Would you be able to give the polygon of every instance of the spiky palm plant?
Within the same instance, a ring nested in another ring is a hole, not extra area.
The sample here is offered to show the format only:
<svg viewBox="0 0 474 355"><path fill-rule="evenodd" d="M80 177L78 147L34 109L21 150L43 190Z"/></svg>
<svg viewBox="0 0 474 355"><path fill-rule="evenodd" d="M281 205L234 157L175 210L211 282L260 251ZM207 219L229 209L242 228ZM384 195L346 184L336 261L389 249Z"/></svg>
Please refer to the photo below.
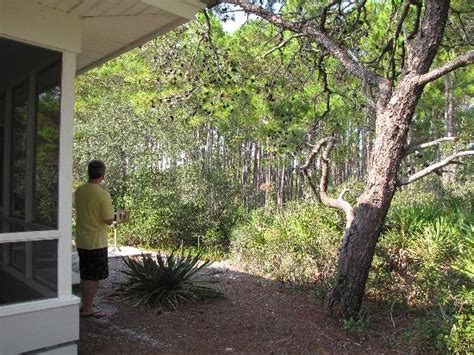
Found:
<svg viewBox="0 0 474 355"><path fill-rule="evenodd" d="M210 265L211 261L207 260L199 264L201 253L194 255L190 252L186 255L182 250L177 249L164 258L159 253L155 259L151 256L142 254L141 260L133 258L127 257L122 258L126 266L122 272L128 276L128 280L117 289L116 294L125 299L134 300L134 306L142 304L148 304L162 308L167 309L175 310L180 302L194 302L201 299L223 297L222 293L208 286L209 281L199 277L198 273Z"/></svg>

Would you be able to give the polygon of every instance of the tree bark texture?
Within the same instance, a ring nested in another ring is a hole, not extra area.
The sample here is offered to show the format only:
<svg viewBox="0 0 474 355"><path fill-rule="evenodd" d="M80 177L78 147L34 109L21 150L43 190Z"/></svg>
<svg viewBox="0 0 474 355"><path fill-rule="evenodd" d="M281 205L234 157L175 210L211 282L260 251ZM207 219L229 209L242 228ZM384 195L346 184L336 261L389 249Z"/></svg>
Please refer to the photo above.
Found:
<svg viewBox="0 0 474 355"><path fill-rule="evenodd" d="M380 85L376 116L376 137L371 154L370 165L364 192L357 201L355 218L345 233L338 261L338 273L335 286L328 296L325 306L327 314L357 319L365 291L365 287L378 238L397 186L397 172L402 158L410 123L414 112L423 90L423 84L419 84L418 77L427 72L435 56L444 32L450 1L440 0L427 0L425 6L425 11L421 27L417 35L409 44L405 71L393 91L389 85Z"/></svg>

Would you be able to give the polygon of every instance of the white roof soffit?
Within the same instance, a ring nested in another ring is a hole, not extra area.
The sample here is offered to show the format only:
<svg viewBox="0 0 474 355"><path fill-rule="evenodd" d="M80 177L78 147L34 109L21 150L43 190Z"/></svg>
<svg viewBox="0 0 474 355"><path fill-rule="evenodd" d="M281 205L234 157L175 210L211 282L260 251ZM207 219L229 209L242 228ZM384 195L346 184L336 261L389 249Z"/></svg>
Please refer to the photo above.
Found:
<svg viewBox="0 0 474 355"><path fill-rule="evenodd" d="M190 20L195 16L195 14L206 7L207 5L197 0L185 0L181 1L171 0L142 0L143 2L148 4L152 6L160 8L168 12L172 13Z"/></svg>
<svg viewBox="0 0 474 355"><path fill-rule="evenodd" d="M62 12L77 16L82 20L82 48L77 57L77 69L78 75L107 61L158 36L170 31L192 19L198 11L207 7L206 0L63 0L31 0L36 3Z"/></svg>

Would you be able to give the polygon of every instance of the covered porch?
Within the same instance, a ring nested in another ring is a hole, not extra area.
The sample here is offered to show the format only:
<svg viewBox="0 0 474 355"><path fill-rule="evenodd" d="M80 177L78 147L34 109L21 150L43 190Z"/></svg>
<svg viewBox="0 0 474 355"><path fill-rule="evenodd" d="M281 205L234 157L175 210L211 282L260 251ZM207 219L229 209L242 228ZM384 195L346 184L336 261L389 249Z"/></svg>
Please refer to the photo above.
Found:
<svg viewBox="0 0 474 355"><path fill-rule="evenodd" d="M74 108L74 78L78 74L86 71L192 19L198 11L206 7L205 1L185 0L0 0L0 154L2 158L0 171L0 354L16 354L30 351L68 353L77 353L75 342L79 337L79 300L71 291L72 139Z"/></svg>

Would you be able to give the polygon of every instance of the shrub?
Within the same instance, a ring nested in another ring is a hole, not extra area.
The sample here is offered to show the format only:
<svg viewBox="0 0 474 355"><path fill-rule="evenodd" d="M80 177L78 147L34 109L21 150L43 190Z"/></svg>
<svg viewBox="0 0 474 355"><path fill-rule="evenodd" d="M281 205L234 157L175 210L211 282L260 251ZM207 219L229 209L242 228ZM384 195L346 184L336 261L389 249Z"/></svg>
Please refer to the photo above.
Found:
<svg viewBox="0 0 474 355"><path fill-rule="evenodd" d="M423 352L430 347L436 350L450 349L450 351L459 352L472 344L472 308L465 306L469 294L462 290L472 290L474 280L473 275L474 219L472 213L473 192L468 189L463 194L439 188L428 192L418 188L399 191L393 201L387 220L387 226L378 244L369 278L368 289L369 293L385 300L405 303L423 309L428 312L417 324L414 331L418 342L423 345Z"/></svg>
<svg viewBox="0 0 474 355"><path fill-rule="evenodd" d="M199 262L201 256L200 252L193 256L190 251L186 256L182 251L175 250L165 258L158 254L155 261L151 256L142 255L140 260L127 257L122 259L127 269L121 271L128 276L128 280L117 289L116 294L122 297L123 300L129 299L134 300L134 305L147 304L165 309L175 310L180 302L196 301L200 299L221 297L222 293L208 286L208 282L196 276L199 272L204 270L211 262L209 261Z"/></svg>
<svg viewBox="0 0 474 355"><path fill-rule="evenodd" d="M274 208L264 208L252 212L246 221L234 230L231 241L231 250L236 261L244 270L275 279L300 284L304 284L317 282L324 286L332 278L335 270L337 252L342 233L341 229L342 219L338 212L324 207L319 204L309 202L299 203L294 202L286 205L284 210L278 210Z"/></svg>
<svg viewBox="0 0 474 355"><path fill-rule="evenodd" d="M473 351L474 347L474 288L466 289L465 286L455 299L456 309L453 314L451 327L448 334L445 336L445 340L449 348L453 353L466 354Z"/></svg>
<svg viewBox="0 0 474 355"><path fill-rule="evenodd" d="M393 200L384 228L377 246L366 291L371 295L386 302L407 304L422 312L418 322L413 324L413 337L420 345L422 351L432 350L465 353L467 349L472 348L473 330L474 240L473 190L464 186L454 192L432 184L429 188L413 187L397 192ZM301 284L317 283L317 295L324 295L332 283L336 268L338 248L342 239L343 217L339 212L316 203L295 202L287 204L284 209L268 208L252 212L247 219L233 231L231 243L231 251L238 264L247 271L279 280Z"/></svg>
<svg viewBox="0 0 474 355"><path fill-rule="evenodd" d="M434 193L429 193L416 190L405 190L400 192L395 196L387 221L387 227L378 244L369 283L369 289L375 293L380 293L394 300L411 303L435 305L453 296L450 294L468 279L458 271L458 264L462 264L472 256L472 250L469 246L469 241L473 236L472 231L471 200L469 196L462 198L444 193L443 199L437 199Z"/></svg>
<svg viewBox="0 0 474 355"><path fill-rule="evenodd" d="M144 169L135 172L124 198L125 207L131 211L130 222L120 226L120 243L127 245L139 245L149 248L172 248L182 243L186 246L195 246L199 243L201 247L212 249L219 247L225 248L229 243L230 230L239 218L240 210L235 198L235 189L229 177L222 174L204 172L198 169L175 167L162 172L151 171Z"/></svg>

